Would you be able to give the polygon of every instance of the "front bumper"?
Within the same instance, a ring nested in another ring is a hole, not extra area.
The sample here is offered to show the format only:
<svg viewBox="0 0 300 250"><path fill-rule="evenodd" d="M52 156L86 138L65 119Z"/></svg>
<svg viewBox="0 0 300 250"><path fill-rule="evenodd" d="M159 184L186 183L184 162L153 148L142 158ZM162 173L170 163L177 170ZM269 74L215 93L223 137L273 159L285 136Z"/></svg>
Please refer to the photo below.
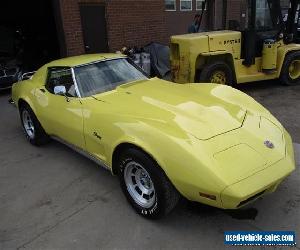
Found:
<svg viewBox="0 0 300 250"><path fill-rule="evenodd" d="M229 209L234 209L239 208L247 204L268 193L275 191L278 186L294 169L294 164L286 158L285 158L261 171L245 179L238 182L227 187L221 192L221 196L222 208Z"/></svg>
<svg viewBox="0 0 300 250"><path fill-rule="evenodd" d="M282 131L282 135L284 143L283 152L280 152L281 157L277 157L277 153L271 160L267 161L263 168L259 167L243 173L242 168L234 168L228 172L223 166L219 167L215 175L208 175L215 172L194 172L187 177L184 176L185 172L179 175L183 177L181 182L174 183L176 187L184 197L190 200L206 204L212 206L224 209L237 209L255 200L259 197L271 192L275 191L278 186L295 168L295 163L293 145L290 135L283 129ZM210 199L201 195L200 192L211 196L215 196L217 199ZM246 162L241 162L241 167L244 164L251 164L254 162L249 160ZM233 140L239 131L235 131L235 136L229 138ZM239 178L228 178L232 175ZM231 164L226 163L226 167ZM224 172L220 172L223 168ZM279 145L275 145L279 148Z"/></svg>
<svg viewBox="0 0 300 250"><path fill-rule="evenodd" d="M229 209L234 209L239 208L247 204L268 193L274 192L280 183L289 175L295 170L295 164L294 151L292 141L290 136L284 129L283 136L286 143L285 152L285 157L282 159L272 164L266 168L240 181L228 186L221 192L220 196L222 208Z"/></svg>

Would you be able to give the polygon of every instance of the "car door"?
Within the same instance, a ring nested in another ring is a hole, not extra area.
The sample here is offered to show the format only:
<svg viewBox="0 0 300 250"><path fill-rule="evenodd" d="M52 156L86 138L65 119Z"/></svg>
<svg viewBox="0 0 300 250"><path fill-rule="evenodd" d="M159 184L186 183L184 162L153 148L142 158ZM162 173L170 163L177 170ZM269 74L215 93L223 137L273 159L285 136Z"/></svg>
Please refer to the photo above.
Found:
<svg viewBox="0 0 300 250"><path fill-rule="evenodd" d="M110 69L109 66L114 68L118 65L113 64L114 61L105 61L92 64L88 64L80 67L75 67L74 70L77 86L81 94L81 100L84 112L84 133L86 144L86 150L100 161L105 164L109 161L107 151L111 144L114 137L119 135L112 133L112 125L110 119L111 105L109 101L101 101L106 96L109 100L109 96L115 92L110 90L114 89L110 83L116 77ZM97 98L94 94L97 93Z"/></svg>
<svg viewBox="0 0 300 250"><path fill-rule="evenodd" d="M45 86L36 91L36 95L38 106L39 119L46 132L51 135L59 138L68 143L83 149L85 149L85 142L83 132L83 123L82 104L78 96L75 85L73 80L72 71L70 68L55 67L53 68L48 68L48 74ZM66 94L60 93L55 94L54 87L65 87Z"/></svg>

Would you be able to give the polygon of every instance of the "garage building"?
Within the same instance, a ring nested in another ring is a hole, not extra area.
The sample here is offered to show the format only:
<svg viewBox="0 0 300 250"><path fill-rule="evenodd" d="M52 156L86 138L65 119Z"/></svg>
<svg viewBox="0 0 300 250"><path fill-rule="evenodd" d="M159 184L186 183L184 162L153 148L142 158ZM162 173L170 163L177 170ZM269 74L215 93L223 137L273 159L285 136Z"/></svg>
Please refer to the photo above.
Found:
<svg viewBox="0 0 300 250"><path fill-rule="evenodd" d="M27 70L33 70L45 63L56 58L86 53L105 52L113 52L120 49L124 46L143 46L152 41L168 44L171 35L186 33L188 26L192 23L195 13L202 13L202 0L48 0L40 1L36 0L26 1L11 0L2 5L0 16L0 35L7 38L0 41L0 57L4 54L19 58L23 63L23 67ZM200 30L224 29L229 27L232 20L236 20L242 29L245 22L245 13L247 6L247 0L208 0Z"/></svg>

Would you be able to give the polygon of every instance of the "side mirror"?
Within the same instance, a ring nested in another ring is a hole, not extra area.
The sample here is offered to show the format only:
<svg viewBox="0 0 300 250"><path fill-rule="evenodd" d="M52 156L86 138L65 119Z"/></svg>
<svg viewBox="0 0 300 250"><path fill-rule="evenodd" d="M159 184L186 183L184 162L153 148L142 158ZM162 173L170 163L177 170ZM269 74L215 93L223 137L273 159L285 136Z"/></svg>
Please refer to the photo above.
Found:
<svg viewBox="0 0 300 250"><path fill-rule="evenodd" d="M66 90L65 86L55 86L54 89L54 94L57 95L64 95L62 96L66 95Z"/></svg>

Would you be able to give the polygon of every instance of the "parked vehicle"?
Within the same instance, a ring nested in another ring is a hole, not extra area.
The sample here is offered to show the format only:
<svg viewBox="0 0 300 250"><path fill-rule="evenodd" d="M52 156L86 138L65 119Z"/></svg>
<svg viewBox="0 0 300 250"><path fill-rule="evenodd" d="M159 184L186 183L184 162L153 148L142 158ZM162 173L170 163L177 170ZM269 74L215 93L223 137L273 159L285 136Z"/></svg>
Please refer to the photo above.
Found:
<svg viewBox="0 0 300 250"><path fill-rule="evenodd" d="M246 15L246 29L241 31L226 30L206 32L195 34L190 34L178 35L171 37L171 51L170 56L173 81L180 83L199 82L210 82L231 85L279 78L282 83L286 85L300 85L300 46L295 39L296 35L295 18L299 16L300 4L300 0L296 0L290 1L290 6L289 13L286 17L286 22L284 22L281 9L280 0L248 0L248 4L249 8Z"/></svg>
<svg viewBox="0 0 300 250"><path fill-rule="evenodd" d="M12 59L13 63L8 62L9 63L1 64L0 62L0 90L11 88L12 84L20 80L21 80L22 72L21 67L16 63L14 63L16 61Z"/></svg>
<svg viewBox="0 0 300 250"><path fill-rule="evenodd" d="M21 80L22 70L22 64L21 60L23 51L22 45L21 32L17 30L17 31L10 27L0 25L0 37L5 37L5 39L0 39L0 90L5 89L11 88L12 84L20 80Z"/></svg>
<svg viewBox="0 0 300 250"><path fill-rule="evenodd" d="M176 205L180 197L225 209L237 209L268 193L275 191L277 187L295 168L292 140L288 133L271 113L249 96L228 86L213 84L176 84L156 78L149 79L144 72L126 57L115 54L102 54L73 57L54 61L42 67L30 79L13 84L12 99L19 111L22 126L26 137L31 144L39 146L46 143L52 138L62 142L107 168L115 175L119 177L122 190L130 203L138 213L148 218L158 218L170 212Z"/></svg>

